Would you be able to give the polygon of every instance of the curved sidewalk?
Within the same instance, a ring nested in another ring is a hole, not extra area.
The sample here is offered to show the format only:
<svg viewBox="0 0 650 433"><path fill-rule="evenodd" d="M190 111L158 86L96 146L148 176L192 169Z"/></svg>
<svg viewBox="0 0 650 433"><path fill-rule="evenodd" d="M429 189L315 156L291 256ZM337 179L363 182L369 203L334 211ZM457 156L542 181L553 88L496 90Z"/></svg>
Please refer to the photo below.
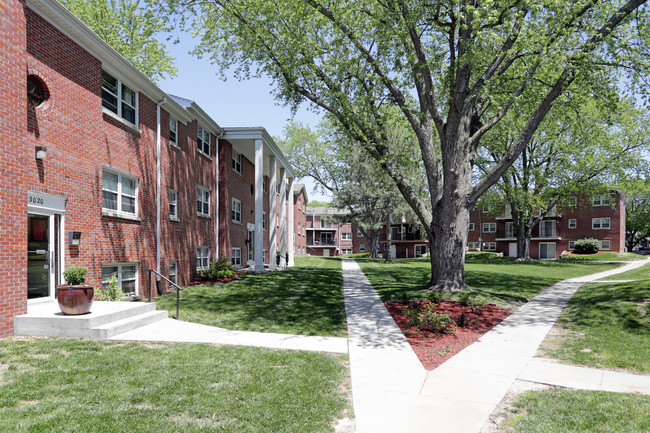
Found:
<svg viewBox="0 0 650 433"><path fill-rule="evenodd" d="M545 376L544 365L540 366L538 360L531 362L539 346L576 290L585 283L642 266L650 260L631 263L620 268L584 277L562 281L544 290L480 339L431 372L425 370L358 265L352 259L344 259L343 266L345 303L347 316L352 389L357 433L408 432L476 433L506 394L515 380L523 374ZM635 376L621 373L624 377L618 376L611 380L626 382Z"/></svg>

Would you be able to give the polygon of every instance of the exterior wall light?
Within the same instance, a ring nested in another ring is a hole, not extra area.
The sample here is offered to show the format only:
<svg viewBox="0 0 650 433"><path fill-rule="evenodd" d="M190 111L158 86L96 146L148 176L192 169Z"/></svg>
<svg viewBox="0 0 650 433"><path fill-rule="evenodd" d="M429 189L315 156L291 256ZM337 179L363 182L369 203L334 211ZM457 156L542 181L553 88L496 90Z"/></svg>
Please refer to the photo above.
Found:
<svg viewBox="0 0 650 433"><path fill-rule="evenodd" d="M38 160L42 160L46 159L47 152L47 148L44 146L36 146L35 151L36 149L36 153L35 158Z"/></svg>

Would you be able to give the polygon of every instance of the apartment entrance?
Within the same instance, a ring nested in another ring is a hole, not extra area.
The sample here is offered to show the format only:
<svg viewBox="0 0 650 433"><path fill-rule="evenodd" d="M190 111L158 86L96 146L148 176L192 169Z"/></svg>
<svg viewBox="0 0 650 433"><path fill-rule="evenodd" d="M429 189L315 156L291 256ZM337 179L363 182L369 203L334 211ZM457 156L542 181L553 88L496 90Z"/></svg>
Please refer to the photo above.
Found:
<svg viewBox="0 0 650 433"><path fill-rule="evenodd" d="M253 265L255 260L254 255L254 243L255 225L248 222L247 229L248 229L247 236L247 261L248 266Z"/></svg>
<svg viewBox="0 0 650 433"><path fill-rule="evenodd" d="M27 252L27 290L28 300L43 299L53 299L55 294L55 286L61 283L61 279L63 263L62 257L63 251L62 243L63 231L63 215L65 211L65 198L37 192L29 191L28 196L28 208L27 223L28 229Z"/></svg>

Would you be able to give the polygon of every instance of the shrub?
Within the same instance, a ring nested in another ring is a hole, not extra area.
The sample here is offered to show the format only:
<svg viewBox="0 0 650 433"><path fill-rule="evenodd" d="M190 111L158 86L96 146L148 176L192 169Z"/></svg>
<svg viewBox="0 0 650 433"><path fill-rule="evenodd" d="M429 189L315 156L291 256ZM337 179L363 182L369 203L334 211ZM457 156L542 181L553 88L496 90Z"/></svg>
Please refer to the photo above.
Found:
<svg viewBox="0 0 650 433"><path fill-rule="evenodd" d="M107 283L107 287L103 287L98 290L97 299L99 301L125 301L125 295L121 288L119 288L118 283L118 279L116 275L112 275L109 279Z"/></svg>
<svg viewBox="0 0 650 433"><path fill-rule="evenodd" d="M88 270L84 267L78 267L73 265L63 272L64 278L69 285L80 285L85 283L85 278Z"/></svg>
<svg viewBox="0 0 650 433"><path fill-rule="evenodd" d="M443 295L441 292L434 290L430 290L426 297L432 303L438 303L443 299Z"/></svg>
<svg viewBox="0 0 650 433"><path fill-rule="evenodd" d="M575 242L573 252L577 254L594 254L598 252L599 248L599 244L598 240L591 238L587 239L580 239Z"/></svg>
<svg viewBox="0 0 650 433"><path fill-rule="evenodd" d="M411 325L421 329L428 330L437 334L452 333L454 322L448 315L435 312L436 305L433 303L426 304L423 308L419 303L409 307L404 311L411 319Z"/></svg>
<svg viewBox="0 0 650 433"><path fill-rule="evenodd" d="M208 270L202 272L203 278L209 279L213 279L230 278L236 276L236 271L226 256L222 256L215 262L211 262Z"/></svg>
<svg viewBox="0 0 650 433"><path fill-rule="evenodd" d="M460 305L466 306L473 310L486 306L488 303L487 299L481 296L478 296L469 291L465 291L460 293L458 297L458 301Z"/></svg>

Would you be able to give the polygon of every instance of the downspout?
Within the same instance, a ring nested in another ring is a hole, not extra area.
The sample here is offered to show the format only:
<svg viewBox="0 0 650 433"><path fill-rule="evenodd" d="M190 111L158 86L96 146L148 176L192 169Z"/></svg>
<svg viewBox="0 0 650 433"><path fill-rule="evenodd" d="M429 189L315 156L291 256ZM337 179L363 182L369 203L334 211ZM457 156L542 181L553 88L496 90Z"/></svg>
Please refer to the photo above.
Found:
<svg viewBox="0 0 650 433"><path fill-rule="evenodd" d="M226 133L222 130L216 138L216 151L215 158L216 162L215 166L216 188L215 201L216 205L215 226L215 248L216 250L215 257L217 261L219 258L219 254L220 250L219 239L220 230L219 225L220 207L219 203L220 199L219 186L219 177L220 173L219 166L220 162L219 155L220 149L219 142Z"/></svg>
<svg viewBox="0 0 650 433"><path fill-rule="evenodd" d="M161 271L161 106L167 102L166 96L157 104L156 147L156 225L156 270L160 275ZM156 279L157 294L161 295L160 276L157 274Z"/></svg>

